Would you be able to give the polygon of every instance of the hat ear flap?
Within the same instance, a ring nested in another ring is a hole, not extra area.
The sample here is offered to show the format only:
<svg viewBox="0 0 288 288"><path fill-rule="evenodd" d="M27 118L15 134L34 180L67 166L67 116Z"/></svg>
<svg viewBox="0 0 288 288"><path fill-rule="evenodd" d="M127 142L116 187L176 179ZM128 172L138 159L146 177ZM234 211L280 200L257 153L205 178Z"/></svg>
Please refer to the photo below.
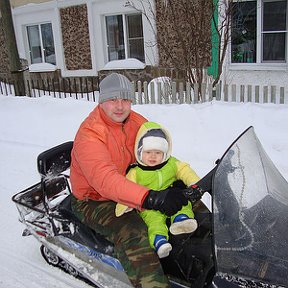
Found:
<svg viewBox="0 0 288 288"><path fill-rule="evenodd" d="M163 155L162 163L166 161L167 155L168 154L164 152Z"/></svg>
<svg viewBox="0 0 288 288"><path fill-rule="evenodd" d="M143 148L142 144L137 150L137 156L140 161L142 161Z"/></svg>

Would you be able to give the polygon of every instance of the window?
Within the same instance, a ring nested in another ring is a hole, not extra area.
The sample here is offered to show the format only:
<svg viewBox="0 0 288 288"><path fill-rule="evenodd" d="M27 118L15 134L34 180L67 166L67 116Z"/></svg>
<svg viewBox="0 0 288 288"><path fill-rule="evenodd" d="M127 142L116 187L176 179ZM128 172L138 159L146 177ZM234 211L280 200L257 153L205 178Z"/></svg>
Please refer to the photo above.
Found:
<svg viewBox="0 0 288 288"><path fill-rule="evenodd" d="M287 1L264 1L263 6L262 42L263 47L262 56L263 61L270 62L286 62L286 57L287 43L286 39L287 35Z"/></svg>
<svg viewBox="0 0 288 288"><path fill-rule="evenodd" d="M107 41L108 47L108 57L109 61L115 60L119 60L129 58L135 58L145 63L144 50L144 43L142 23L142 18L141 14L133 14L131 15L122 15L106 16Z"/></svg>
<svg viewBox="0 0 288 288"><path fill-rule="evenodd" d="M27 33L28 39L29 49L31 64L39 63L43 63L43 62L47 63L56 64L55 53L54 43L51 23L27 26Z"/></svg>
<svg viewBox="0 0 288 288"><path fill-rule="evenodd" d="M232 15L231 38L231 63L287 63L287 0L283 1L275 0L259 0L257 1L240 1L232 3Z"/></svg>
<svg viewBox="0 0 288 288"><path fill-rule="evenodd" d="M231 37L232 63L256 63L256 22L256 1L250 1L248 2L242 2L232 3L232 18Z"/></svg>
<svg viewBox="0 0 288 288"><path fill-rule="evenodd" d="M128 53L128 57L130 58L134 58L138 59L143 62L145 62L144 53L144 40L143 36L142 19L141 15L129 15L131 16L126 16L127 21L128 33L128 48L129 46Z"/></svg>

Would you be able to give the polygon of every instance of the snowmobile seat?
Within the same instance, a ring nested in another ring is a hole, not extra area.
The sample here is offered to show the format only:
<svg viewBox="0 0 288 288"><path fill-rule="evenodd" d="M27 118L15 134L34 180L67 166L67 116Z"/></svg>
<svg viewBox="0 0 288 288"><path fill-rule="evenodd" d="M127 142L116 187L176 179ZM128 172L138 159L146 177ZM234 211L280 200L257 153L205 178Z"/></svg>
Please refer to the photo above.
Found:
<svg viewBox="0 0 288 288"><path fill-rule="evenodd" d="M69 169L71 161L71 152L73 145L73 141L69 141L61 144L57 146L51 148L45 151L38 155L37 162L38 171L42 177L53 176L57 176L62 173L68 169Z"/></svg>
<svg viewBox="0 0 288 288"><path fill-rule="evenodd" d="M54 199L64 191L69 191L68 195L56 207L57 213L53 215L60 214L60 217L73 223L77 226L77 233L71 234L71 238L91 248L103 253L113 255L113 244L106 239L101 235L87 226L83 224L73 212L71 205L72 194L68 180L69 176L65 172L70 168L71 160L71 153L73 146L73 141L68 141L43 152L38 156L37 161L38 171L41 176L41 184L42 190L45 196L43 199L46 199L44 205L48 214L50 209L49 201Z"/></svg>
<svg viewBox="0 0 288 288"><path fill-rule="evenodd" d="M75 238L73 239L93 249L95 249L99 252L113 256L113 250L114 252L113 244L109 241L103 236L81 222L75 214L73 213L71 205L72 194L70 194L60 203L57 210L61 216L75 224L77 227L77 232L79 233L74 233L71 238Z"/></svg>
<svg viewBox="0 0 288 288"><path fill-rule="evenodd" d="M46 213L50 213L57 205L56 199L59 199L65 195L71 194L70 186L68 181L69 177L69 171L71 160L71 152L73 145L73 141L69 141L61 144L57 146L51 148L45 151L38 155L37 160L37 165L38 171L41 176L41 187L43 203Z"/></svg>

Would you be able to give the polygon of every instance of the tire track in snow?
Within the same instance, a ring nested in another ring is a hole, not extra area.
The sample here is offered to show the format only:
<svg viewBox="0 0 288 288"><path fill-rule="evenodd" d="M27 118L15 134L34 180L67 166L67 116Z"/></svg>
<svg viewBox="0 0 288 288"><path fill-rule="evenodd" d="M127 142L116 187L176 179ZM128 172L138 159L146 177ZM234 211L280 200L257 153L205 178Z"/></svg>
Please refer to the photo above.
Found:
<svg viewBox="0 0 288 288"><path fill-rule="evenodd" d="M0 252L4 260L1 262L6 264L1 266L0 273L0 279L6 279L9 274L9 279L7 284L7 279L4 284L2 280L0 280L0 287L11 288L56 288L85 288L92 287L82 281L75 278L67 274L61 270L46 263L34 263L28 260L21 255L10 252L10 250L4 249L0 246ZM8 261L8 259L13 259L13 261ZM27 275L27 270L29 272Z"/></svg>
<svg viewBox="0 0 288 288"><path fill-rule="evenodd" d="M29 142L27 142L11 140L1 139L0 137L0 143L6 144L10 146L11 145L17 146L21 146L21 148L25 147L30 148L41 148L44 152L44 150L49 149L47 147L42 145Z"/></svg>

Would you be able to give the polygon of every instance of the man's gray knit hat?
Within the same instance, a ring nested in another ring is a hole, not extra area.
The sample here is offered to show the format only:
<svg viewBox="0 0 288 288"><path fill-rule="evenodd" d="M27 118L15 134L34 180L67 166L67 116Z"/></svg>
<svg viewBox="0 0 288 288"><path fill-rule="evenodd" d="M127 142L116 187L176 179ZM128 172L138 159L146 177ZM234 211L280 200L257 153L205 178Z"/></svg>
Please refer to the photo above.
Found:
<svg viewBox="0 0 288 288"><path fill-rule="evenodd" d="M132 84L127 77L117 73L112 73L104 78L100 83L99 88L100 86L99 101L97 102L102 103L106 101L117 99L122 99L133 100L133 88Z"/></svg>

